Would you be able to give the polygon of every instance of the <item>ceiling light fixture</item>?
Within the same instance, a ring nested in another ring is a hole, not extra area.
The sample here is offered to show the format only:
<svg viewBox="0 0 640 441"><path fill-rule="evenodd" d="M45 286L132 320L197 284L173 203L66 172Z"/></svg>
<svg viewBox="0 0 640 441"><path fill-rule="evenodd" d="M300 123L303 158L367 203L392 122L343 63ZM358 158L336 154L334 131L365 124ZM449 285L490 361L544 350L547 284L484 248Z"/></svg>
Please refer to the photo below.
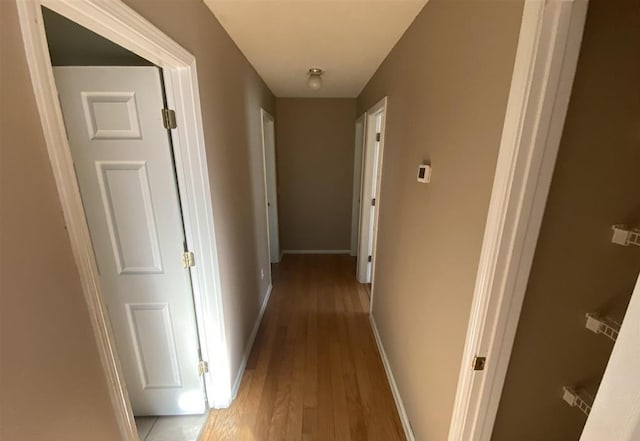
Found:
<svg viewBox="0 0 640 441"><path fill-rule="evenodd" d="M307 83L308 87L313 90L319 90L322 86L322 80L321 75L324 73L322 69L318 68L310 68L309 71L309 77Z"/></svg>

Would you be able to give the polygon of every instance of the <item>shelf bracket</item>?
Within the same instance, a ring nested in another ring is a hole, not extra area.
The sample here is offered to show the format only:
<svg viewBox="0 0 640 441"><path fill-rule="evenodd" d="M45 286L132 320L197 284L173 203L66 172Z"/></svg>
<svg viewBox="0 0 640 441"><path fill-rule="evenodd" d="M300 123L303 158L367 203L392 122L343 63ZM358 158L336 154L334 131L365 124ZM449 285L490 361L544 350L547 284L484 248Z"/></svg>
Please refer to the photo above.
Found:
<svg viewBox="0 0 640 441"><path fill-rule="evenodd" d="M606 336L615 342L618 336L620 328L620 325L612 320L605 317L601 317L597 314L593 313L587 313L586 316L587 320L585 325L587 329L597 334L602 334Z"/></svg>
<svg viewBox="0 0 640 441"><path fill-rule="evenodd" d="M582 412L588 417L592 407L592 403L585 397L580 393L571 387L563 387L563 400L572 407L576 407Z"/></svg>
<svg viewBox="0 0 640 441"><path fill-rule="evenodd" d="M624 246L629 246L631 245L640 246L640 229L633 228L622 225L614 225L612 227L613 233L612 242Z"/></svg>

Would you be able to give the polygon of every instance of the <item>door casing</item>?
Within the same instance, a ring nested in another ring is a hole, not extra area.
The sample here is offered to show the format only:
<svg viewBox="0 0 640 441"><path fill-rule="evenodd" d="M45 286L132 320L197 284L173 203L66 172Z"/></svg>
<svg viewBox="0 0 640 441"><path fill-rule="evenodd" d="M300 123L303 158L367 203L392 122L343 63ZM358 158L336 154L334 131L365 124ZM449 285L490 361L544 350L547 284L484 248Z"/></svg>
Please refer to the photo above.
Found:
<svg viewBox="0 0 640 441"><path fill-rule="evenodd" d="M199 336L204 359L209 362L209 372L205 377L210 407L228 407L233 397L228 351L224 326L219 264L214 227L215 222L210 193L195 57L122 2L103 2L99 0L16 0L25 51L47 148L75 261L79 270L80 278L115 415L123 440L138 441L135 423L101 292L97 267L76 179L52 70L41 9L44 6L131 51L162 68L168 105L177 112L177 128L172 132L178 183L184 220L187 243L196 256L197 265L192 268L192 280Z"/></svg>

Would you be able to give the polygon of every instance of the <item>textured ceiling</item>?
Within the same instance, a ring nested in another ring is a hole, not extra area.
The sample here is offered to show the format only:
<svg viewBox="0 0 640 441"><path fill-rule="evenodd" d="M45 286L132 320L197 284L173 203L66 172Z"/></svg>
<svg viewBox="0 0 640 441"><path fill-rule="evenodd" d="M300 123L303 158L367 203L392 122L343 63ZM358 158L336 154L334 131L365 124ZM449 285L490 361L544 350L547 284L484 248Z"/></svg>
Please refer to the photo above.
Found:
<svg viewBox="0 0 640 441"><path fill-rule="evenodd" d="M356 97L424 5L426 0L291 0L286 1L270 0L204 0L207 5L276 96L281 97ZM313 91L306 86L307 72L310 67L320 67L325 71L322 90Z"/></svg>

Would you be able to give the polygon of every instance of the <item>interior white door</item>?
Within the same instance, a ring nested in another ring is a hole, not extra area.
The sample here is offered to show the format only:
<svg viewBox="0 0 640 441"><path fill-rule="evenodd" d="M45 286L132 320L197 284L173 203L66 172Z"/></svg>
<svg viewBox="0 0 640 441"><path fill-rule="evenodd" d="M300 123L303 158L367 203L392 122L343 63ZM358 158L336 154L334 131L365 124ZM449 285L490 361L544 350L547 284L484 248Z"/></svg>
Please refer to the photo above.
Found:
<svg viewBox="0 0 640 441"><path fill-rule="evenodd" d="M370 207L369 224L369 230L368 239L369 237L368 250L369 256L375 256L375 250L377 237L376 232L376 227L378 207L378 200L379 182L381 169L380 164L380 153L382 125L382 114L380 113L375 117L376 138L374 143L372 163L371 190L371 196L372 202ZM372 280L372 274L373 260L369 259L367 266L367 280L370 284Z"/></svg>
<svg viewBox="0 0 640 441"><path fill-rule="evenodd" d="M580 441L600 441L604 440L619 441L640 441L640 276L637 282L611 356L581 437Z"/></svg>
<svg viewBox="0 0 640 441"><path fill-rule="evenodd" d="M75 168L100 275L101 290L105 300L134 415L175 415L201 413L206 409L203 385L198 372L199 349L189 271L181 265L185 240L169 135L162 121L163 95L159 69L155 67L55 67L54 72Z"/></svg>
<svg viewBox="0 0 640 441"><path fill-rule="evenodd" d="M275 125L273 117L262 109L263 150L264 158L264 167L265 179L268 229L270 258L272 263L276 263L280 261L279 231L278 220L277 172L276 166L275 145Z"/></svg>
<svg viewBox="0 0 640 441"><path fill-rule="evenodd" d="M384 115L383 111L367 114L364 153L360 220L360 235L358 248L357 279L360 283L372 283L373 260L375 255L378 207L379 203L378 196L380 186L381 166L381 151L383 131Z"/></svg>

